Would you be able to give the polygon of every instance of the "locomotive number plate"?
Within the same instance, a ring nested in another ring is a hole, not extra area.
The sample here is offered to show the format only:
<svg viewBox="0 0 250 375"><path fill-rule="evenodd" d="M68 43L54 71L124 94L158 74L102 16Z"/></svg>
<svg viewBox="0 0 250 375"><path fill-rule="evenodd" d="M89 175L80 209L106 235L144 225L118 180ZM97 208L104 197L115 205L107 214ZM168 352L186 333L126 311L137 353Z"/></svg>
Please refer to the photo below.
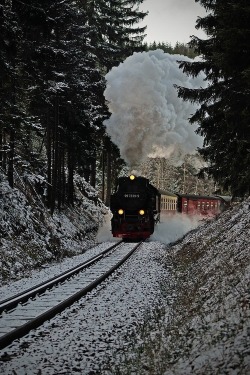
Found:
<svg viewBox="0 0 250 375"><path fill-rule="evenodd" d="M140 198L140 195L138 194L128 193L123 195L125 196L123 197L128 198Z"/></svg>

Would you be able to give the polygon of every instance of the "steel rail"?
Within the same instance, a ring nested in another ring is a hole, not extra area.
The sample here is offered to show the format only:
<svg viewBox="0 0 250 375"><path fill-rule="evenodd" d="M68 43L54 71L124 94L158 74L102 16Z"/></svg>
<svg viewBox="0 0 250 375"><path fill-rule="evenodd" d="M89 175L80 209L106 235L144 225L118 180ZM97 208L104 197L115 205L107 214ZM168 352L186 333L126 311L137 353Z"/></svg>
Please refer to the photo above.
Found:
<svg viewBox="0 0 250 375"><path fill-rule="evenodd" d="M41 294L55 285L62 282L86 268L90 266L97 261L105 256L109 252L114 248L121 244L122 241L120 241L106 249L99 254L80 264L46 281L32 287L22 292L15 295L4 300L0 301L0 315L4 311L9 311L20 303L24 303L24 302L38 294Z"/></svg>
<svg viewBox="0 0 250 375"><path fill-rule="evenodd" d="M44 322L52 318L57 314L61 312L99 285L103 281L106 279L122 265L135 251L139 247L143 241L141 241L134 246L126 255L107 271L93 281L89 284L60 303L22 325L0 337L0 349L3 349L12 343L13 341L22 337L28 333L33 329L35 329L42 325Z"/></svg>

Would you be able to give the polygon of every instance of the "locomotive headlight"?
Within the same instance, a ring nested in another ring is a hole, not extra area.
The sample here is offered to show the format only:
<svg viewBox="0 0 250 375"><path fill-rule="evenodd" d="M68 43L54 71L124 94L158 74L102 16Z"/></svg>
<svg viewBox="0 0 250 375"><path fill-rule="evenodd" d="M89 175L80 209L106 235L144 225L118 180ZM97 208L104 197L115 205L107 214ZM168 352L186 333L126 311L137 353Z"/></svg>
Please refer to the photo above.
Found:
<svg viewBox="0 0 250 375"><path fill-rule="evenodd" d="M119 215L123 215L124 211L123 209L119 209L118 212Z"/></svg>
<svg viewBox="0 0 250 375"><path fill-rule="evenodd" d="M130 181L131 179L132 181L136 178L135 177L134 175L130 175L129 179L130 177Z"/></svg>
<svg viewBox="0 0 250 375"><path fill-rule="evenodd" d="M141 209L139 212L139 213L141 216L145 214L145 211Z"/></svg>

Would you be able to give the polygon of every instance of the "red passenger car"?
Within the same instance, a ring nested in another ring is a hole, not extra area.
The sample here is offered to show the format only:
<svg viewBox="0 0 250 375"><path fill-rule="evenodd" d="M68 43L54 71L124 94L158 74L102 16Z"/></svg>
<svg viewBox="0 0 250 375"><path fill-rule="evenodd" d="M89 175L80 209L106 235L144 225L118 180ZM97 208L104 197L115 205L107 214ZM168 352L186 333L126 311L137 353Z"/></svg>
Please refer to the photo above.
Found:
<svg viewBox="0 0 250 375"><path fill-rule="evenodd" d="M178 197L177 202L177 211L183 213L191 215L200 215L205 216L209 215L213 216L223 211L227 205L227 203L222 197L218 196L207 196L195 195L181 194L177 194Z"/></svg>

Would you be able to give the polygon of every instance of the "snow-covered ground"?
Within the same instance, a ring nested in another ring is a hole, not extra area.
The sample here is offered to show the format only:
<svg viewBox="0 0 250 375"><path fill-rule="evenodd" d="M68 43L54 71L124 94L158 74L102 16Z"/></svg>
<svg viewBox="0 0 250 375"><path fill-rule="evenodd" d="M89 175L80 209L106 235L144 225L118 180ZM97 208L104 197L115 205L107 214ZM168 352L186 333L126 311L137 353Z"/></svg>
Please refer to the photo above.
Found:
<svg viewBox="0 0 250 375"><path fill-rule="evenodd" d="M101 374L133 374L162 375L211 374L246 375L250 373L250 293L249 286L250 264L250 241L249 237L250 221L249 200L226 212L216 219L203 224L177 217L172 220L166 217L157 229L150 242L144 244L122 269L108 279L104 284L43 326L0 352L0 374L7 374ZM28 284L41 279L48 274L60 272L66 267L80 261L96 250L92 249L74 258L64 260L50 268L33 272L29 279L17 281L8 285L9 293ZM98 234L98 239L111 240L107 221ZM183 239L172 245L167 245L194 227ZM7 285L1 289L1 296L7 293Z"/></svg>
<svg viewBox="0 0 250 375"><path fill-rule="evenodd" d="M122 351L125 344L123 340L125 335L132 333L137 325L143 322L145 311L153 309L159 302L160 295L159 282L164 276L164 267L154 260L164 253L164 245L151 242L144 245L128 263L107 282L61 314L30 334L1 352L1 358L9 360L0 362L0 374L13 374L13 370L18 374L33 374L37 373L46 374L64 374L79 373L88 374L92 371L104 371L102 367L108 368L113 359L113 355L118 349Z"/></svg>
<svg viewBox="0 0 250 375"><path fill-rule="evenodd" d="M216 219L206 222L177 215L173 217L163 216L151 239L117 272L96 290L50 321L0 352L0 374L7 375L59 374L108 375L118 374L159 375L212 375L216 374L245 375L250 374L250 293L249 289L250 261L250 209L250 198L243 203L230 209ZM77 199L75 207L50 215L43 203L26 192L11 188L2 180L0 184L0 248L1 276L0 300L62 272L87 259L103 249L103 242L109 243L115 241L110 234L110 215L104 205L97 199L96 192L82 180L77 181Z"/></svg>

